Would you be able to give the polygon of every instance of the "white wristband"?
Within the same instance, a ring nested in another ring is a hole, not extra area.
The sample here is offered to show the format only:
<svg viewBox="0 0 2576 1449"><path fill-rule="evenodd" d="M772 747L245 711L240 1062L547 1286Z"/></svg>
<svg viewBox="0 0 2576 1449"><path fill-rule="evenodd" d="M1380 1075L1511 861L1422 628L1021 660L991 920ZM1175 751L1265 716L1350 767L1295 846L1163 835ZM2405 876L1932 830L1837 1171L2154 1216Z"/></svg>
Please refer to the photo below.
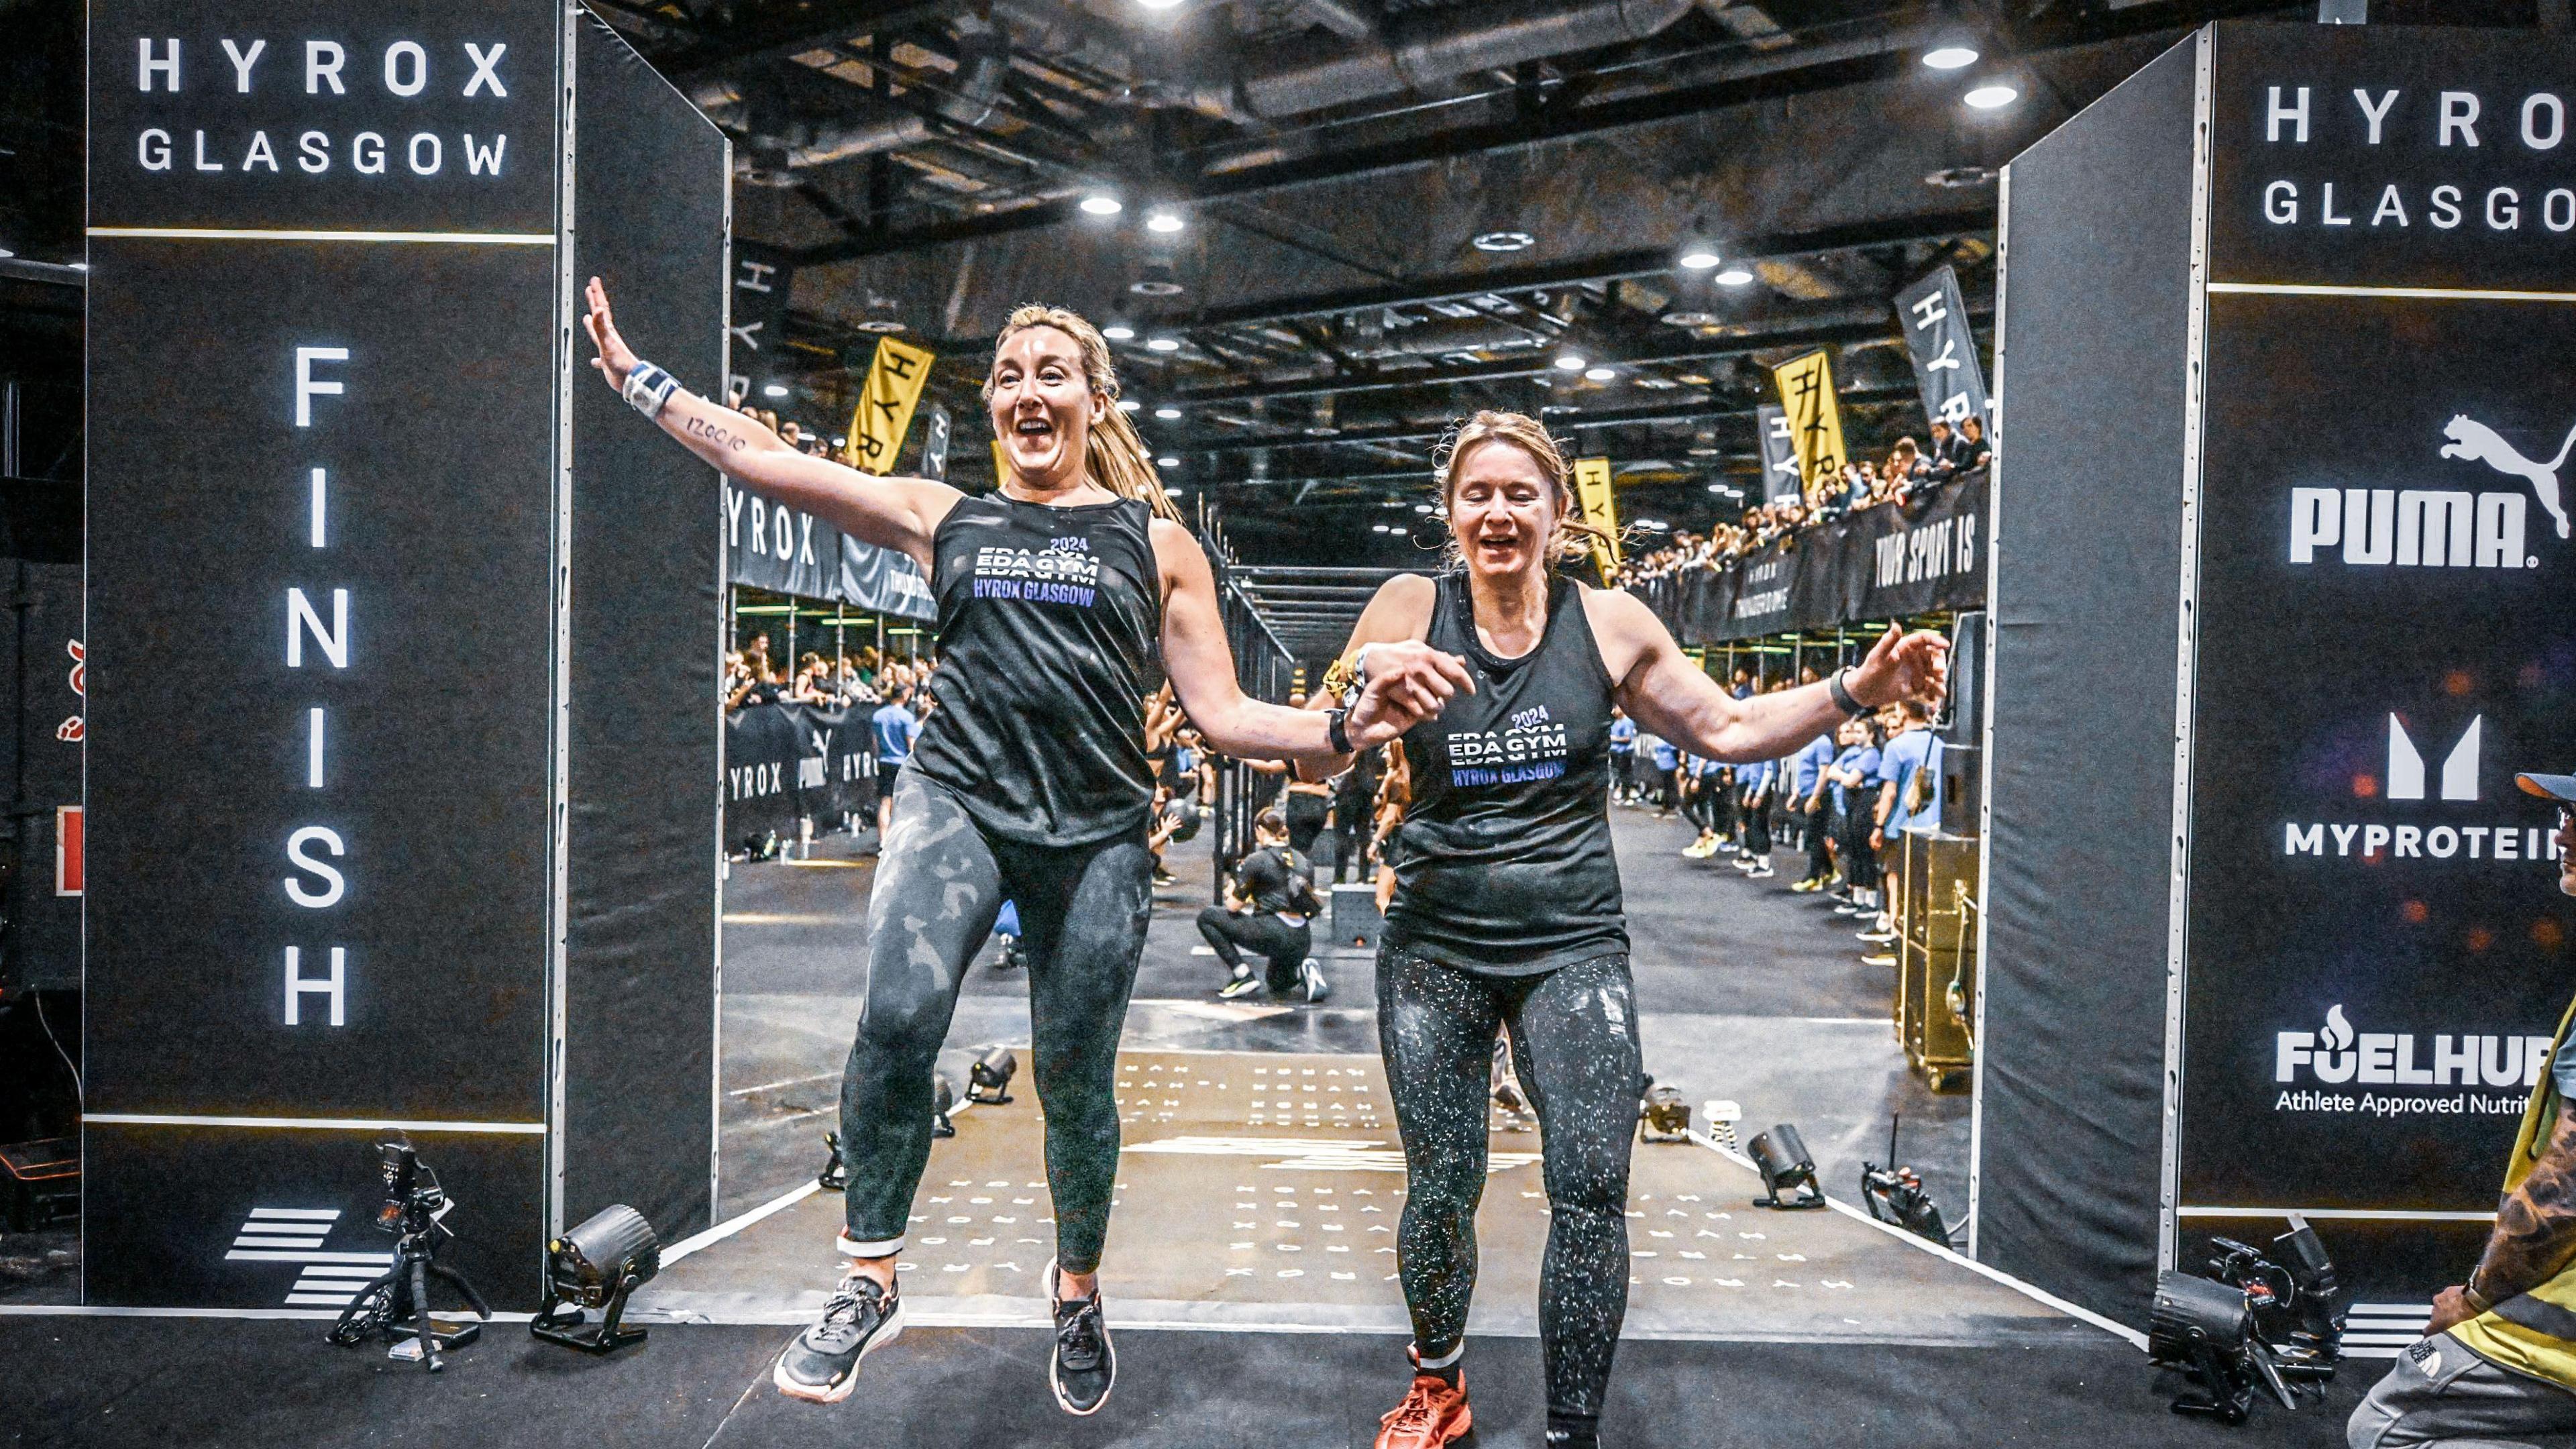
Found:
<svg viewBox="0 0 2576 1449"><path fill-rule="evenodd" d="M622 394L632 407L648 419L656 418L671 395L678 390L679 384L671 374L648 361L639 360L628 373L621 388Z"/></svg>

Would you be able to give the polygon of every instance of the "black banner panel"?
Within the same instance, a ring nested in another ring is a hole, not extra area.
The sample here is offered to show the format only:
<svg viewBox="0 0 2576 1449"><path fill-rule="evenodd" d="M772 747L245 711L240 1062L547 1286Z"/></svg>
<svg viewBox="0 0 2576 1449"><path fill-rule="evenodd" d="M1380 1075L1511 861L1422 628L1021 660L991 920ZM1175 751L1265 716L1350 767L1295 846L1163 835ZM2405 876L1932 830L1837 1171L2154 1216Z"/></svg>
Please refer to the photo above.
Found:
<svg viewBox="0 0 2576 1449"><path fill-rule="evenodd" d="M1983 555L1989 486L1985 471L1968 473L1908 502L1880 505L1755 550L1721 569L1692 568L1644 582L1633 589L1655 610L1681 643L1696 645L1949 609L1980 607L1985 599L1987 572Z"/></svg>
<svg viewBox="0 0 2576 1449"><path fill-rule="evenodd" d="M2269 1237L2289 1210L2311 1215L2350 1281L2376 1296L2423 1302L2474 1263L2518 1122L2570 993L2576 911L2557 888L2550 808L2514 789L2514 773L2576 768L2576 559L2559 472L2576 437L2575 188L2562 96L2576 49L2532 36L2222 28L2215 50L2197 593L2199 640L2192 688L2176 1256L2196 1263L2210 1234Z"/></svg>
<svg viewBox="0 0 2576 1449"><path fill-rule="evenodd" d="M91 12L89 397L118 445L89 459L85 1292L92 1303L335 1310L391 1246L366 1223L382 1196L373 1143L405 1132L453 1201L454 1256L499 1307L533 1307L542 1245L568 1209L632 1199L674 1238L704 1225L712 1204L720 512L708 472L644 427L585 371L574 402L566 185L578 177L563 56L578 11L549 0L168 6L101 0ZM627 310L667 332L667 361L709 380L721 374L726 165L723 141L604 29L577 38L600 101L578 149L600 172L577 192L601 217L579 261L637 277Z"/></svg>

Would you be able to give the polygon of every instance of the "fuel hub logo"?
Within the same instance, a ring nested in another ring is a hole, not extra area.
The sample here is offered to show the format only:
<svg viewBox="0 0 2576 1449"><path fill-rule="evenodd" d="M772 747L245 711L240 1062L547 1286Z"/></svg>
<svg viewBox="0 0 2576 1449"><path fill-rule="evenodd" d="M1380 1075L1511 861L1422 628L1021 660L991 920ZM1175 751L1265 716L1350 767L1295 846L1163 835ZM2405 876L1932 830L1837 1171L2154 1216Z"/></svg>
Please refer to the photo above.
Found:
<svg viewBox="0 0 2576 1449"><path fill-rule="evenodd" d="M2548 1065L2550 1037L2484 1032L2446 1033L2357 1031L2340 1002L2329 1006L2318 1030L2286 1030L2275 1033L2274 1083L2282 1087L2275 1110L2364 1114L2382 1116L2519 1113ZM2368 1091L2379 1088L2454 1088L2447 1094ZM2366 1089L2358 1093L2335 1091L2341 1086Z"/></svg>

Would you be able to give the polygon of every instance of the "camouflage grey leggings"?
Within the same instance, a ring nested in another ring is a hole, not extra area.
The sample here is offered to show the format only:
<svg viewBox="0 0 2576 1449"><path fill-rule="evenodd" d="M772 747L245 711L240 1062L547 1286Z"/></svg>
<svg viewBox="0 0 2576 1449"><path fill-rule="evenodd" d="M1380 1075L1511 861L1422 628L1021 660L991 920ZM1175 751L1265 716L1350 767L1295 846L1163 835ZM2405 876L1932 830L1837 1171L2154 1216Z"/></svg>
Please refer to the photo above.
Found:
<svg viewBox="0 0 2576 1449"><path fill-rule="evenodd" d="M986 836L950 791L907 768L900 776L870 900L863 1004L840 1095L841 1153L849 1174L841 1252L884 1257L902 1249L911 1205L930 1152L935 1059L950 1023L967 965L985 942L1004 899L1017 902L1030 984L1034 1081L1046 1119L1046 1155L1061 1268L1078 1274L1096 1270L1104 1241L1119 1152L1119 1124L1114 1096L1115 1054L1151 911L1151 862L1141 822L1134 833L1074 848L1035 847Z"/></svg>

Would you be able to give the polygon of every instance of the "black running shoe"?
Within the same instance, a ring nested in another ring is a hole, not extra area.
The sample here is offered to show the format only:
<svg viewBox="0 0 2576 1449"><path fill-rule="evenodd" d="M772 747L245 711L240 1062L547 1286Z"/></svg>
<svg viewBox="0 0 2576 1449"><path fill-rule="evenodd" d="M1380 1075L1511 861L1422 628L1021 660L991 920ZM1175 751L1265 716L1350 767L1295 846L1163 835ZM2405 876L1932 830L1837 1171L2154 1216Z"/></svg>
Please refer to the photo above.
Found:
<svg viewBox="0 0 2576 1449"><path fill-rule="evenodd" d="M1067 1301L1059 1297L1059 1270L1050 1262L1048 1280L1056 1327L1056 1343L1050 1366L1050 1385L1059 1404L1068 1413L1084 1417L1096 1412L1105 1404L1115 1380L1115 1358L1096 1286L1091 1298Z"/></svg>
<svg viewBox="0 0 2576 1449"><path fill-rule="evenodd" d="M899 1337L902 1326L901 1300L864 1275L854 1273L844 1278L826 1305L822 1319L793 1340L777 1361L772 1378L780 1393L817 1403L839 1403L851 1394L859 1364L868 1353Z"/></svg>

